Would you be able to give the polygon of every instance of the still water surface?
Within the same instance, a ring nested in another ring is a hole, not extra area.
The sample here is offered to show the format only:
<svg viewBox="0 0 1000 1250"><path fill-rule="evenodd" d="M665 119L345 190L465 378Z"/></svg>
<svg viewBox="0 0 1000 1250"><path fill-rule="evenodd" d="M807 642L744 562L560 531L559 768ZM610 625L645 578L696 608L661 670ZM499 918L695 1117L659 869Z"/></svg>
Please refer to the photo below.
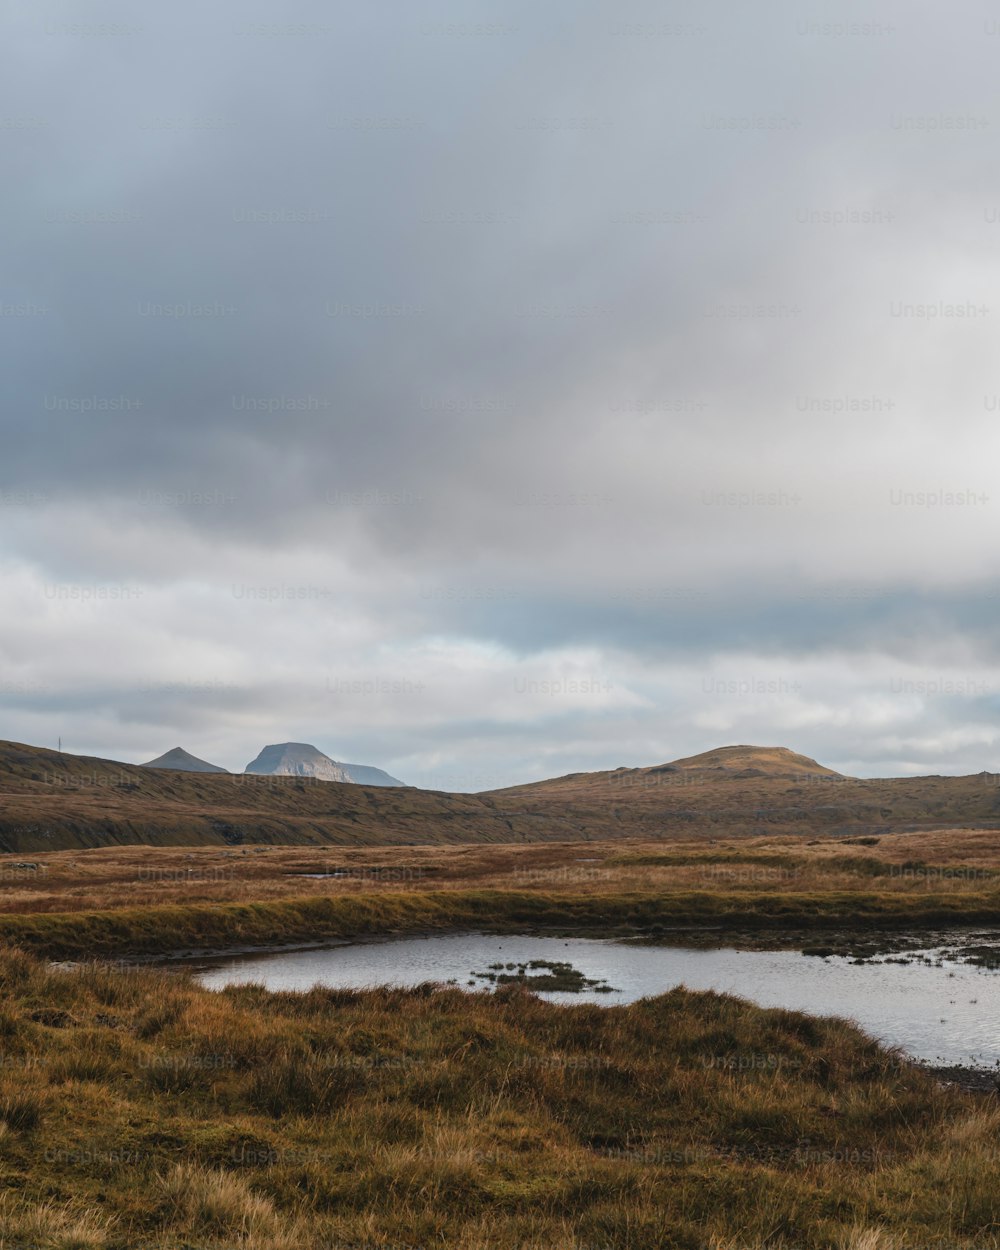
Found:
<svg viewBox="0 0 1000 1250"><path fill-rule="evenodd" d="M251 981L279 990L298 990L320 985L350 989L378 985L411 986L430 981L454 981L466 987L473 973L486 971L490 964L536 960L567 961L590 978L605 981L619 992L543 993L544 999L564 1003L595 1002L607 1006L661 993L679 985L736 994L762 1005L852 1018L866 1031L886 1043L904 1048L911 1056L934 1063L991 1066L1000 1063L1000 974L945 959L941 967L880 962L858 966L845 957L816 958L789 951L757 951L629 945L609 940L457 934L220 959L198 973L199 980L209 989Z"/></svg>

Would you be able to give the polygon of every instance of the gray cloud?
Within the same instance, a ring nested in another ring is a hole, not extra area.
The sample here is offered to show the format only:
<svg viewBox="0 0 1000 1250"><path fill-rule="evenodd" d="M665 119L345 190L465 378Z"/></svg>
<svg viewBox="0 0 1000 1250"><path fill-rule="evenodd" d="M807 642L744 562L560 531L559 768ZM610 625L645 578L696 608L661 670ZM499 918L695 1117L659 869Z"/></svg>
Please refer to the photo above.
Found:
<svg viewBox="0 0 1000 1250"><path fill-rule="evenodd" d="M50 743L60 731L75 750L145 759L176 743L238 768L267 740L308 739L339 757L379 764L411 781L474 788L586 767L652 762L731 739L783 742L860 773L995 768L996 459L1000 380L993 353L999 306L989 262L1000 217L988 165L1000 112L993 62L1000 28L987 5L967 0L939 13L888 0L830 15L783 0L765 14L722 0L691 7L636 2L319 5L310 0L289 14L259 2L202 9L185 2L156 13L66 3L16 9L0 94L9 278L0 298L6 386L0 417L0 700L6 736ZM420 693L331 696L326 682L422 682ZM517 685L594 680L588 694L538 694ZM720 695L718 681L750 685L746 696Z"/></svg>

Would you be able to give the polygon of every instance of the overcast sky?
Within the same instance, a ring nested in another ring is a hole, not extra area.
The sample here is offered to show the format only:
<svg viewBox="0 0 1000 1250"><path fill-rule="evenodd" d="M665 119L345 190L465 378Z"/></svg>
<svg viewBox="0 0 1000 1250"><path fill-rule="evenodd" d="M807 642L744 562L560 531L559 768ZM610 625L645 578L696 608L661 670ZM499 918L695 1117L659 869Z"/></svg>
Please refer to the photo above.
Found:
<svg viewBox="0 0 1000 1250"><path fill-rule="evenodd" d="M414 784L471 791L578 770L655 763L730 742L785 745L859 776L998 769L1000 409L1000 198L995 173L1000 126L1000 19L991 3L752 4L707 0L691 6L609 0L177 4L6 4L0 87L3 252L0 322L4 379L0 432L0 737L137 762L176 746L239 770L268 742L309 741L339 760L377 765Z"/></svg>

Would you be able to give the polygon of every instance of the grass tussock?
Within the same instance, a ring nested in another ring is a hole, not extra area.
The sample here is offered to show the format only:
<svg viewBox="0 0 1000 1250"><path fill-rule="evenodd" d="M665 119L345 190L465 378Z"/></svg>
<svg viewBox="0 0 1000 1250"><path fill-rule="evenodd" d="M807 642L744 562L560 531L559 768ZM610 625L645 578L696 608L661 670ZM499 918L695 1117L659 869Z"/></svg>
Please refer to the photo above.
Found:
<svg viewBox="0 0 1000 1250"><path fill-rule="evenodd" d="M159 1180L164 1202L164 1219L169 1224L182 1227L199 1236L224 1237L241 1241L258 1240L278 1231L279 1220L271 1198L254 1192L243 1176L219 1169L205 1168L190 1164L177 1164Z"/></svg>
<svg viewBox="0 0 1000 1250"><path fill-rule="evenodd" d="M30 1089L9 1087L0 1091L0 1135L10 1132L19 1133L31 1133L39 1127L43 1117L44 1097Z"/></svg>
<svg viewBox="0 0 1000 1250"><path fill-rule="evenodd" d="M0 1247L30 1250L108 1250L113 1234L113 1223L97 1209L76 1210L62 1207L53 1200L44 1201L29 1207L24 1207L6 1198L0 1208Z"/></svg>
<svg viewBox="0 0 1000 1250"><path fill-rule="evenodd" d="M1000 1108L938 1084L844 1022L761 1008L721 995L680 990L624 1007L553 1006L513 984L488 995L436 987L271 994L251 984L211 994L181 975L133 969L54 970L19 952L2 952L0 974L10 1026L0 1090L5 1201L0 1210L0 1246L89 1250L317 1250L359 1245L544 1250L619 1247L629 1250L898 1250L946 1244L950 1250L993 1250L998 1245ZM58 1024L33 1018L41 1002L60 1015Z"/></svg>

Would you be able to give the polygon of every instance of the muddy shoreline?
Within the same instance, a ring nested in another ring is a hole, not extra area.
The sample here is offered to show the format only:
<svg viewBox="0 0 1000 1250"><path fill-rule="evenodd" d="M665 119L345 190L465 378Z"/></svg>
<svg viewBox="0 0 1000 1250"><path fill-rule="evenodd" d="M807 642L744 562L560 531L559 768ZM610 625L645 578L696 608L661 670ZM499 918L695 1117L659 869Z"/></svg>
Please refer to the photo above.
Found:
<svg viewBox="0 0 1000 1250"><path fill-rule="evenodd" d="M990 1098L1000 1098L1000 1071L996 1068L978 1067L970 1065L960 1065L942 1066L910 1061L913 1066L932 1075L944 1085L956 1087L977 1095Z"/></svg>
<svg viewBox="0 0 1000 1250"><path fill-rule="evenodd" d="M465 925L445 929L435 926L406 926L347 937L325 937L312 940L179 947L154 953L148 952L119 957L101 955L90 961L72 960L53 961L53 966L72 967L88 961L108 965L146 967L189 967L198 963L212 964L232 958L250 955L277 955L347 946L380 944L408 938L489 933L545 938L587 938L616 941L625 945L678 947L690 949L732 949L750 951L796 951L809 958L849 958L853 964L884 963L940 965L945 960L995 971L1000 970L1000 928L953 926L906 932L853 928L832 929L821 934L812 929L727 927L723 925L652 926L643 932L631 926L553 925L511 925L487 929Z"/></svg>

